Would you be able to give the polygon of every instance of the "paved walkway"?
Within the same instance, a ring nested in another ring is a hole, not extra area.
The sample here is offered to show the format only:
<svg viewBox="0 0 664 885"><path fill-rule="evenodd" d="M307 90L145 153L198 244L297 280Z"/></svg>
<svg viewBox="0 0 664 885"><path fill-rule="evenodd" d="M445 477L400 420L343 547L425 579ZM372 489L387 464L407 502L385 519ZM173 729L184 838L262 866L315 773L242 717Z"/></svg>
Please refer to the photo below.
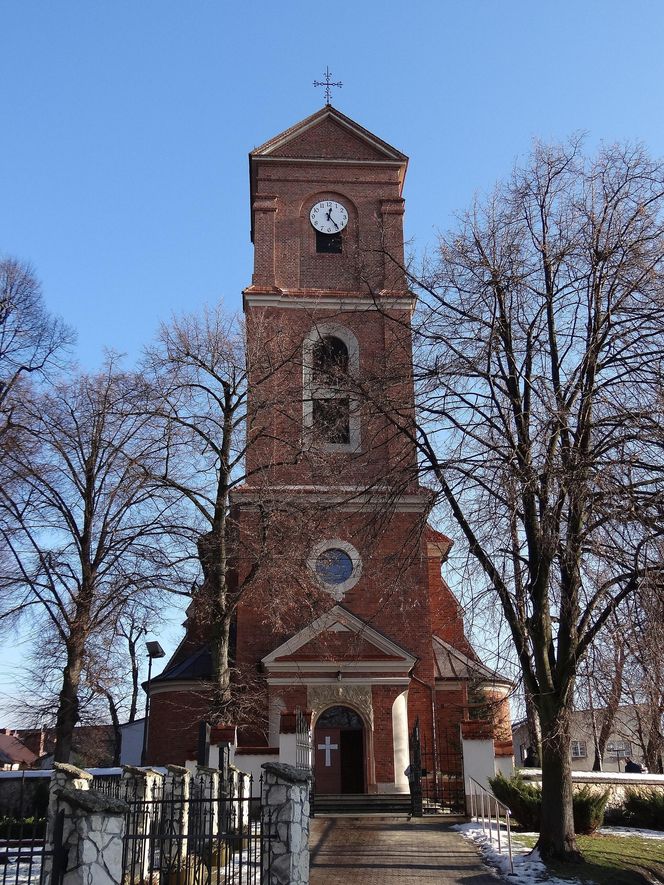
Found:
<svg viewBox="0 0 664 885"><path fill-rule="evenodd" d="M458 833L441 824L410 820L390 822L338 818L334 819L314 819L311 823L311 872L310 885L383 885L389 883L404 885L427 882L439 885L494 885L503 880L487 872L473 846Z"/></svg>

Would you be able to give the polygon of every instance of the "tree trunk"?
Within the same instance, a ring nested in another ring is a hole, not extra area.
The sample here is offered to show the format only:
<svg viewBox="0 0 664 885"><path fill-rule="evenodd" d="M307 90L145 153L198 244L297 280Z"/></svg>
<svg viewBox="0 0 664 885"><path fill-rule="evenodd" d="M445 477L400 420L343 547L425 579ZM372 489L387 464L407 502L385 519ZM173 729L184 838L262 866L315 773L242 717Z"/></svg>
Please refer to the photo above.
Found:
<svg viewBox="0 0 664 885"><path fill-rule="evenodd" d="M568 714L558 702L544 701L540 698L539 703L542 734L542 802L541 825L537 847L543 860L556 860L568 862L580 862L582 857L577 847L574 828L572 798L572 776L570 754L570 732Z"/></svg>
<svg viewBox="0 0 664 885"><path fill-rule="evenodd" d="M138 703L139 681L139 666L136 651L136 643L133 639L129 639L128 644L131 666L132 687L130 709L128 719L128 723L134 723L136 716Z"/></svg>
<svg viewBox="0 0 664 885"><path fill-rule="evenodd" d="M226 554L225 523L221 527L199 537L197 546L204 577L203 585L201 591L210 627L212 651L214 694L211 715L217 721L223 719L230 700L230 669L229 664L231 616L228 604L228 588L226 580L227 567Z"/></svg>
<svg viewBox="0 0 664 885"><path fill-rule="evenodd" d="M113 766L120 766L121 749L122 735L117 707L110 692L105 692L113 727L114 735L114 747Z"/></svg>
<svg viewBox="0 0 664 885"><path fill-rule="evenodd" d="M644 761L647 767L650 772L662 772L662 755L661 717L659 708L651 705L648 711L648 737L645 748L644 757Z"/></svg>
<svg viewBox="0 0 664 885"><path fill-rule="evenodd" d="M213 716L216 721L223 721L231 699L229 658L230 652L230 636L231 616L223 615L217 619L213 633L213 655L215 691L213 706Z"/></svg>
<svg viewBox="0 0 664 885"><path fill-rule="evenodd" d="M625 663L625 650L623 644L616 637L615 641L613 674L608 699L603 713L602 722L597 743L596 754L596 763L599 756L599 767L592 770L601 771L601 764L609 737L612 731L623 690L623 675Z"/></svg>
<svg viewBox="0 0 664 885"><path fill-rule="evenodd" d="M536 763L535 767L541 767L541 731L539 719L537 711L531 695L527 688L524 687L525 706L527 725L529 746L533 748L536 759Z"/></svg>
<svg viewBox="0 0 664 885"><path fill-rule="evenodd" d="M56 742L54 754L54 761L58 762L69 763L72 749L74 729L79 719L79 703L78 692L82 668L82 654L78 648L69 648L67 654L67 663L64 669L62 686L59 696L59 702L56 723Z"/></svg>

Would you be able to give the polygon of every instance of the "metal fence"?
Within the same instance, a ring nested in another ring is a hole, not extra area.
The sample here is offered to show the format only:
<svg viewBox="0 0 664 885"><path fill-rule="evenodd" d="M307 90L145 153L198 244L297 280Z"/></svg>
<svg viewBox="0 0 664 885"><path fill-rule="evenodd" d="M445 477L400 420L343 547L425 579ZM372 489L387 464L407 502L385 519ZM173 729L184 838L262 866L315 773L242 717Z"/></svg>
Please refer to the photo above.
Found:
<svg viewBox="0 0 664 885"><path fill-rule="evenodd" d="M261 802L262 783L255 784L251 778L242 776L236 779L204 776L193 777L186 783L180 778L167 776L155 782L147 797L140 783L127 778L116 785L110 783L100 786L128 803L123 856L123 882L127 885L166 885L173 882L185 882L197 885L258 885L268 880L262 871L270 868L271 822Z"/></svg>
<svg viewBox="0 0 664 885"><path fill-rule="evenodd" d="M305 715L300 708L296 708L296 768L303 770L311 770L312 766L312 744L311 721L311 714Z"/></svg>
<svg viewBox="0 0 664 885"><path fill-rule="evenodd" d="M452 728L438 730L436 747L429 746L417 720L411 733L410 746L410 783L413 815L418 816L434 814L465 814L465 795L462 748L459 730Z"/></svg>
<svg viewBox="0 0 664 885"><path fill-rule="evenodd" d="M315 784L313 764L313 759L312 720L311 713L303 713L301 709L297 707L296 712L296 766L298 769L308 771L311 777L309 790L310 808L310 816L315 817Z"/></svg>
<svg viewBox="0 0 664 885"><path fill-rule="evenodd" d="M24 773L21 778L18 808L13 814L0 818L0 885L39 885L42 881L42 869L47 858L53 858L51 881L53 885L59 885L63 868L62 845L62 828L64 812L56 811L52 837L47 843L47 820L45 803L35 799L34 792L26 790L26 781Z"/></svg>
<svg viewBox="0 0 664 885"><path fill-rule="evenodd" d="M481 824L484 835L491 845L495 844L499 853L507 852L510 866L510 873L514 875L514 869L511 836L511 810L496 798L493 793L473 778L469 776L470 794L470 818L477 821ZM504 831L502 818L504 818Z"/></svg>

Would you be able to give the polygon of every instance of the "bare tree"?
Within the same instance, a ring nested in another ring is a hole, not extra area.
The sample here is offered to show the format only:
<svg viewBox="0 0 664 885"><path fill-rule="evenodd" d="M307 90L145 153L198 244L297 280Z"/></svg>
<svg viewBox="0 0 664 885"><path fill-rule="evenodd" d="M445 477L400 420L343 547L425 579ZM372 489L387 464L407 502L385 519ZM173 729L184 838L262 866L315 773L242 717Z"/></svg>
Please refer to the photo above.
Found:
<svg viewBox="0 0 664 885"><path fill-rule="evenodd" d="M664 773L664 664L661 648L661 627L664 622L664 594L661 582L652 582L645 586L637 599L632 600L628 615L625 620L624 631L627 654L623 685L623 696L633 707L635 724L630 739L638 745L647 768L653 772Z"/></svg>
<svg viewBox="0 0 664 885"><path fill-rule="evenodd" d="M195 579L189 630L211 646L213 660L211 718L239 714L234 702L247 698L248 674L237 675L234 686L231 680L231 628L237 607L254 581L260 567L263 583L268 579L272 567L281 566L286 548L293 554L291 578L295 585L299 558L294 552L298 534L293 523L302 524L304 506L292 507L285 500L274 500L267 491L268 483L254 482L252 504L257 520L253 531L242 529L232 495L250 479L266 475L276 462L271 452L278 434L269 403L279 402L274 411L287 410L290 396L288 388L274 382L279 372L293 358L287 336L275 328L252 329L252 350L248 353L244 325L220 306L198 316L185 316L161 327L158 343L147 352L144 373L153 398L152 411L156 433L162 445L162 459L150 475L151 483L188 509L177 531L177 539L196 561L200 578ZM277 600L273 593L264 617L278 619L290 602L285 593ZM295 461L301 457L299 448L287 448L286 458ZM238 546L243 552L244 572L238 569ZM304 593L298 597L301 605L308 597Z"/></svg>
<svg viewBox="0 0 664 885"><path fill-rule="evenodd" d="M605 752L608 740L613 731L619 709L622 701L627 653L625 631L621 629L618 614L614 613L607 625L597 636L579 666L578 695L586 702L592 731L594 756L592 770L601 771Z"/></svg>
<svg viewBox="0 0 664 885"><path fill-rule="evenodd" d="M0 259L0 437L4 434L10 426L14 399L20 396L20 390L25 387L28 379L44 380L62 367L63 357L74 338L73 332L58 319L49 315L44 306L40 285L31 267L14 258Z"/></svg>
<svg viewBox="0 0 664 885"><path fill-rule="evenodd" d="M90 642L86 651L83 680L95 698L102 701L102 705L95 705L95 710L101 721L106 715L110 718L114 733L114 765L120 765L122 738L121 723L134 723L137 717L140 683L141 660L138 649L140 641L148 632L147 622L157 613L150 610L151 594L145 598L140 595L123 608L114 627L110 624Z"/></svg>
<svg viewBox="0 0 664 885"><path fill-rule="evenodd" d="M34 623L44 622L63 662L56 721L56 761L69 761L74 728L80 716L80 695L89 649L107 631L114 633L121 613L143 593L155 593L163 586L166 571L172 584L177 572L169 567L168 550L156 543L156 535L162 531L166 507L145 485L145 466L153 455L155 443L148 431L145 404L137 402L136 379L119 371L112 359L98 375L79 375L17 405L13 419L20 432L4 463L14 482L0 490L0 528L11 562L11 570L3 575L2 620L27 616Z"/></svg>
<svg viewBox="0 0 664 885"><path fill-rule="evenodd" d="M664 169L637 147L607 147L591 161L583 158L578 141L559 147L536 146L529 165L515 170L511 180L463 218L457 230L442 238L422 284L415 364L420 413L417 425L400 403L369 389L366 394L418 448L423 469L459 527L480 575L496 595L512 635L526 690L535 704L542 729L543 811L538 846L544 858L579 859L573 826L569 719L579 663L618 607L646 582L662 581L657 541L662 531L663 468L659 390L664 356L664 225Z"/></svg>

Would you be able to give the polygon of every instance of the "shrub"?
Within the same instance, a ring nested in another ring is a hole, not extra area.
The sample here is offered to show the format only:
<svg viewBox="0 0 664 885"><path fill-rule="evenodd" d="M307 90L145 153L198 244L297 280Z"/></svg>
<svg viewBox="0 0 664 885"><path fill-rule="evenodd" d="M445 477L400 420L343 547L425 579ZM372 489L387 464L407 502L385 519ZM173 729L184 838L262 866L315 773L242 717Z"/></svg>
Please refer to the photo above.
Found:
<svg viewBox="0 0 664 885"><path fill-rule="evenodd" d="M26 840L37 839L44 836L46 828L46 818L28 817L24 818L2 817L0 820L0 838L9 839L21 839Z"/></svg>
<svg viewBox="0 0 664 885"><path fill-rule="evenodd" d="M541 810L541 786L524 781L523 777L518 773L508 779L501 773L488 780L496 798L510 809L515 820L527 831L538 832L540 828Z"/></svg>
<svg viewBox="0 0 664 885"><path fill-rule="evenodd" d="M603 792L598 792L586 784L585 786L573 794L573 811L575 832L579 834L591 834L602 825L605 809L611 792L609 788Z"/></svg>
<svg viewBox="0 0 664 885"><path fill-rule="evenodd" d="M664 791L653 788L643 788L639 789L626 789L624 806L625 812L625 821L628 826L641 827L660 830L664 830Z"/></svg>
<svg viewBox="0 0 664 885"><path fill-rule="evenodd" d="M540 827L542 798L541 787L537 784L526 782L519 773L508 779L501 774L488 780L495 796L510 809L513 817L525 830L539 832ZM600 794L587 785L573 794L573 811L575 832L582 834L591 834L602 824L606 805L610 794L610 789Z"/></svg>

